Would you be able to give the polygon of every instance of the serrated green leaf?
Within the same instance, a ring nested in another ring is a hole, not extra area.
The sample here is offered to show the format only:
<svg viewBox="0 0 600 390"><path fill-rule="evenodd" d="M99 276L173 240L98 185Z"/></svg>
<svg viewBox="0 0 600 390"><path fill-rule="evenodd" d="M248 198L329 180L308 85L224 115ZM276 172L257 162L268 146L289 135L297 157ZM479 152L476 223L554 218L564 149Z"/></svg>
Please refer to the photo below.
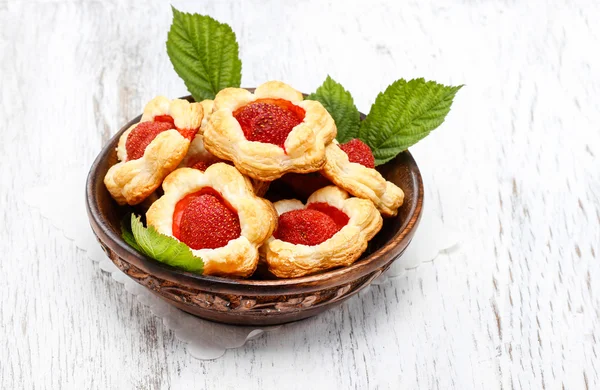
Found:
<svg viewBox="0 0 600 390"><path fill-rule="evenodd" d="M136 242L139 246L141 252L147 256L174 267L180 268L190 272L203 273L203 261L200 257L194 256L190 248L183 243L171 237L158 233L152 225L145 229L139 217L131 214L131 229Z"/></svg>
<svg viewBox="0 0 600 390"><path fill-rule="evenodd" d="M239 57L239 48L235 35L230 26L205 15L184 13L172 7L173 13L173 19L166 44L169 57L177 74L182 78L186 86L197 102L207 99L213 99L220 90L227 87L239 87L241 80L241 61Z"/></svg>
<svg viewBox="0 0 600 390"><path fill-rule="evenodd" d="M329 76L326 79L323 83L316 91L307 97L308 100L315 100L320 101L334 119L337 129L337 134L336 138L340 143L344 143L358 136L358 132L360 124L360 114L354 103L352 96L348 91L344 89L342 85L338 83Z"/></svg>
<svg viewBox="0 0 600 390"><path fill-rule="evenodd" d="M132 247L137 251L143 253L142 249L140 247L137 243L133 234L131 230L131 218L132 214L130 213L126 215L121 219L121 236L126 243Z"/></svg>
<svg viewBox="0 0 600 390"><path fill-rule="evenodd" d="M421 78L408 81L401 79L391 84L384 92L379 94L369 113L366 118L361 124L358 134L359 138L368 144L374 153L376 166L382 164L392 159L398 154L425 137L433 130L442 124L450 109L454 96L462 86L445 86L432 81L427 82Z"/></svg>

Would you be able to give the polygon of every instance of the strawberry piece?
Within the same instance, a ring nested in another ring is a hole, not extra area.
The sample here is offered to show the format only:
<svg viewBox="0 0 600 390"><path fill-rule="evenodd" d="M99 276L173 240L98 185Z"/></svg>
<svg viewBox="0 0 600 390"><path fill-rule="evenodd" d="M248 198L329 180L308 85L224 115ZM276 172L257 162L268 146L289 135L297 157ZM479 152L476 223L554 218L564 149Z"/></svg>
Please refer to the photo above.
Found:
<svg viewBox="0 0 600 390"><path fill-rule="evenodd" d="M259 99L233 111L233 115L239 123L247 140L274 144L284 149L284 143L292 129L304 120L305 110L284 99Z"/></svg>
<svg viewBox="0 0 600 390"><path fill-rule="evenodd" d="M279 222L278 227L274 234L275 238L291 243L311 246L320 244L330 238L340 230L335 221L329 216L321 211L310 209L302 209L286 212L279 216Z"/></svg>
<svg viewBox="0 0 600 390"><path fill-rule="evenodd" d="M201 160L194 162L189 165L190 168L197 169L203 172L207 169L214 164L219 163L223 163L227 164L231 166L234 166L232 162L230 161L221 160L216 158L208 160Z"/></svg>
<svg viewBox="0 0 600 390"><path fill-rule="evenodd" d="M186 196L177 203L173 216L173 235L193 249L212 249L225 246L229 241L240 237L241 233L240 221L236 211L224 201L218 192L210 188L205 188L198 192Z"/></svg>
<svg viewBox="0 0 600 390"><path fill-rule="evenodd" d="M346 143L339 146L348 156L350 162L357 163L362 165L368 168L375 168L375 160L371 150L368 145L359 139L352 139Z"/></svg>
<svg viewBox="0 0 600 390"><path fill-rule="evenodd" d="M174 123L174 119L172 116L168 115L159 115L154 117L154 122L161 122L168 123L172 124L172 128L176 128L182 136L186 138L191 141L192 141L194 137L198 131L198 129L181 129L176 127Z"/></svg>
<svg viewBox="0 0 600 390"><path fill-rule="evenodd" d="M160 122L169 123L173 125L172 129L173 128L175 128L174 123L174 119L172 116L168 115L159 115L154 117L154 122Z"/></svg>
<svg viewBox="0 0 600 390"><path fill-rule="evenodd" d="M324 202L316 202L308 204L307 209L312 210L316 210L321 212L329 216L336 224L339 230L340 229L345 226L348 222L349 218L344 212L339 209Z"/></svg>
<svg viewBox="0 0 600 390"><path fill-rule="evenodd" d="M177 129L181 135L185 138L186 138L191 142L197 133L198 131L198 129Z"/></svg>
<svg viewBox="0 0 600 390"><path fill-rule="evenodd" d="M156 137L160 133L174 128L173 124L166 122L141 122L132 130L127 138L126 143L127 160L136 160L142 157L146 148Z"/></svg>
<svg viewBox="0 0 600 390"><path fill-rule="evenodd" d="M203 172L211 165L213 164L203 161L199 161L190 166L190 167L194 169L197 169Z"/></svg>

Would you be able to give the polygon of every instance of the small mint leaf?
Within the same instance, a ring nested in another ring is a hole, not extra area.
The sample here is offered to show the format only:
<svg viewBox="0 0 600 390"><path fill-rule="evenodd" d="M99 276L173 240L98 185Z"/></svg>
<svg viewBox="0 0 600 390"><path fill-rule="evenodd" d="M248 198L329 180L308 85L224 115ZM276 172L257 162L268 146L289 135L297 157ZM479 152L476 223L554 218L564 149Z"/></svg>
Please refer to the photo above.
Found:
<svg viewBox="0 0 600 390"><path fill-rule="evenodd" d="M241 80L241 61L239 57L239 48L235 35L230 26L205 15L184 13L172 7L173 19L166 44L168 55L176 72L183 80L186 86L196 101L201 101L207 99L213 99L220 90L227 87L239 87Z"/></svg>
<svg viewBox="0 0 600 390"><path fill-rule="evenodd" d="M317 90L305 99L316 100L322 103L333 118L336 124L337 130L337 134L336 138L340 143L344 143L352 139L357 137L360 123L360 114L354 103L352 96L342 85L338 83L329 76L326 79L323 83Z"/></svg>
<svg viewBox="0 0 600 390"><path fill-rule="evenodd" d="M368 115L361 125L357 136L369 145L373 152L376 165L383 164L425 137L433 130L442 124L449 111L455 95L462 86L446 86L420 78L407 81L401 79L394 82L383 92L379 94Z"/></svg>
<svg viewBox="0 0 600 390"><path fill-rule="evenodd" d="M140 249L140 252L156 260L177 268L192 272L199 273L203 273L203 261L200 257L194 256L190 248L185 244L171 237L158 233L152 225L145 229L139 217L131 214L131 229L134 237Z"/></svg>

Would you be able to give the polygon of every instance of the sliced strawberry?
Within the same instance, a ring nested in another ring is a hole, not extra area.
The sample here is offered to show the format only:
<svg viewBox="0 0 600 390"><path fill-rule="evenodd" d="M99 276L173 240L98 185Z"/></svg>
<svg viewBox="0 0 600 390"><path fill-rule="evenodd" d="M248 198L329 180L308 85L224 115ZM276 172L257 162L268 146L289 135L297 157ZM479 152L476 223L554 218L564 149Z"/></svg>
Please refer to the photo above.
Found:
<svg viewBox="0 0 600 390"><path fill-rule="evenodd" d="M126 142L127 160L136 160L142 157L146 148L160 133L174 128L173 124L166 122L141 122L131 131L127 138Z"/></svg>
<svg viewBox="0 0 600 390"><path fill-rule="evenodd" d="M259 99L235 110L233 115L239 123L247 140L274 144L284 149L285 141L292 129L304 120L305 110L284 99Z"/></svg>
<svg viewBox="0 0 600 390"><path fill-rule="evenodd" d="M186 196L177 203L173 216L173 235L193 249L212 249L225 246L229 241L240 237L241 233L240 221L236 211L225 202L218 192L210 188L205 188L198 192Z"/></svg>
<svg viewBox="0 0 600 390"><path fill-rule="evenodd" d="M362 165L368 168L375 168L375 160L372 152L368 145L359 139L353 139L348 142L339 146L348 156L350 162L357 163Z"/></svg>
<svg viewBox="0 0 600 390"><path fill-rule="evenodd" d="M311 209L302 209L286 212L279 216L279 221L278 228L274 234L275 238L295 244L299 244L311 246L320 244L330 238L341 229L330 216L320 211Z"/></svg>
<svg viewBox="0 0 600 390"><path fill-rule="evenodd" d="M308 204L307 209L317 210L331 217L336 224L339 229L348 224L349 218L344 212L339 209L324 202L316 202Z"/></svg>
<svg viewBox="0 0 600 390"><path fill-rule="evenodd" d="M203 172L211 165L213 164L205 161L197 161L197 162L191 165L190 167L194 169L197 169Z"/></svg>

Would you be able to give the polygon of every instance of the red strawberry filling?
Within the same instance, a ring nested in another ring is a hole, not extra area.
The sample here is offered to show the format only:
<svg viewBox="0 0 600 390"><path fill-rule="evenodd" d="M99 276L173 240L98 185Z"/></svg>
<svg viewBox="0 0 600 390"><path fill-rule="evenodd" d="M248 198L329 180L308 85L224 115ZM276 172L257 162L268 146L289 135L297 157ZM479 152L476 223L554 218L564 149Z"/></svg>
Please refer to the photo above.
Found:
<svg viewBox="0 0 600 390"><path fill-rule="evenodd" d="M284 99L259 99L233 111L233 115L239 123L247 140L274 144L284 149L284 143L292 129L303 121L305 116L305 110Z"/></svg>
<svg viewBox="0 0 600 390"><path fill-rule="evenodd" d="M371 150L367 144L362 141L358 139L353 139L348 142L339 146L348 156L350 162L357 163L362 165L368 168L375 168L375 160Z"/></svg>
<svg viewBox="0 0 600 390"><path fill-rule="evenodd" d="M307 209L317 210L329 216L335 222L339 229L345 226L348 222L349 218L343 211L324 202L315 202L307 204Z"/></svg>
<svg viewBox="0 0 600 390"><path fill-rule="evenodd" d="M136 160L142 157L146 148L160 133L174 128L173 124L166 122L141 122L131 131L127 138L126 143L127 160Z"/></svg>
<svg viewBox="0 0 600 390"><path fill-rule="evenodd" d="M200 171L204 172L209 166L213 164L214 163L211 163L203 161L199 161L191 165L191 168L200 170Z"/></svg>
<svg viewBox="0 0 600 390"><path fill-rule="evenodd" d="M203 172L207 169L214 164L219 163L224 163L233 166L233 163L229 161L222 160L215 158L214 159L206 160L201 160L194 162L190 164L189 165L190 168L197 169Z"/></svg>
<svg viewBox="0 0 600 390"><path fill-rule="evenodd" d="M174 118L172 116L168 115L160 115L154 117L154 122L160 122L169 123L173 125L172 129L173 128L175 128L174 122Z"/></svg>
<svg viewBox="0 0 600 390"><path fill-rule="evenodd" d="M218 192L211 188L205 188L197 192L186 196L177 203L174 211L172 228L174 237L183 242L193 249L212 249L225 246L229 241L240 237L241 233L239 218L236 211L224 200Z"/></svg>
<svg viewBox="0 0 600 390"><path fill-rule="evenodd" d="M174 123L174 119L169 115L160 115L155 117L154 116L154 121L141 122L132 130L127 138L126 143L127 161L132 160L136 160L142 157L146 148L161 132L176 128L182 136L191 140L196 134L198 129L177 129Z"/></svg>
<svg viewBox="0 0 600 390"><path fill-rule="evenodd" d="M191 141L194 137L198 131L198 129L180 129L175 126L173 117L169 115L159 115L154 117L154 122L159 122L170 123L172 124L172 128L176 128L183 137L187 138Z"/></svg>
<svg viewBox="0 0 600 390"><path fill-rule="evenodd" d="M343 212L336 208L325 203L314 203L309 205L308 208L286 212L279 216L279 222L278 227L274 234L275 238L294 244L298 244L311 246L320 244L330 238L336 233L348 222L348 218Z"/></svg>

